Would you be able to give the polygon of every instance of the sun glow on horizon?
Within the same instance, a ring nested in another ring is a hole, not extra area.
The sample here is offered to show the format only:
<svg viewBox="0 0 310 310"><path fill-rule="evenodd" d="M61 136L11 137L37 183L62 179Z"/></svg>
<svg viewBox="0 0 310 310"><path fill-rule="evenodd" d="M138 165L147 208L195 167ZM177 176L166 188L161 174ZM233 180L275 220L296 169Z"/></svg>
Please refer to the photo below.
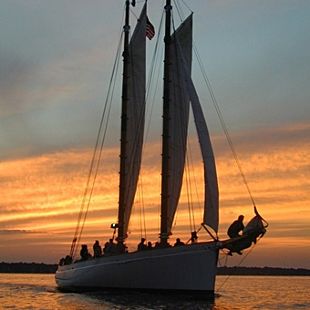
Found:
<svg viewBox="0 0 310 310"><path fill-rule="evenodd" d="M67 251L74 232L86 181L87 172L92 151L88 149L81 149L48 154L21 159L7 160L0 163L0 177L2 181L1 194L2 198L0 224L0 248L5 249L7 259L17 256L21 260L26 259L22 252L23 244L35 249L40 245L48 250L53 247L57 247L46 257L46 261L57 261L60 251ZM295 242L301 247L309 244L309 221L310 217L308 192L309 186L309 165L309 144L299 143L298 146L278 147L269 146L255 151L251 148L240 156L243 168L260 212L271 224L267 235L262 242L268 249L291 246ZM107 163L100 168L100 172L92 199L84 232L84 240L91 243L95 239L100 239L102 243L111 236L110 223L117 221L118 191L118 148L112 148L105 154ZM154 242L158 238L160 191L160 169L154 167L154 163L159 163L159 158L151 148L143 163L140 184L138 189L130 223L128 243L132 249L146 229L147 238ZM219 236L225 239L226 227L240 214L244 214L248 221L253 215L253 207L233 161L223 150L219 142L215 139L215 149L218 150L217 165L220 193L220 225ZM198 152L193 148L193 172L191 172L192 183L197 187L197 192L192 198L192 202L197 208L194 214L196 228L200 224L202 216L202 199L197 197L203 197L203 172ZM180 201L180 209L177 213L174 225L174 234L170 241L179 236L186 240L190 234L190 228L184 229L189 218L187 191L183 189ZM44 254L38 255L44 260ZM148 222L145 229L143 222ZM141 214L145 213L145 220Z"/></svg>

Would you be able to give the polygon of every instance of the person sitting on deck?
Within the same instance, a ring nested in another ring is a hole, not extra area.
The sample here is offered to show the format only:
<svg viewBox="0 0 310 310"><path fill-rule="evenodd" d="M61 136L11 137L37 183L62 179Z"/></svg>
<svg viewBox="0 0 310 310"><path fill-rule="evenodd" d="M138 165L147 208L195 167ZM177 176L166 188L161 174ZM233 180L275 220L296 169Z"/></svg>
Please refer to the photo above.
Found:
<svg viewBox="0 0 310 310"><path fill-rule="evenodd" d="M137 251L138 249L138 251L142 251L147 249L147 245L145 243L145 238L141 238L141 240L139 244L138 245Z"/></svg>
<svg viewBox="0 0 310 310"><path fill-rule="evenodd" d="M118 242L118 243L114 245L112 253L113 252L115 254L122 254L127 252L127 246L122 242Z"/></svg>
<svg viewBox="0 0 310 310"><path fill-rule="evenodd" d="M244 217L243 215L240 215L237 220L236 220L232 223L228 229L227 233L230 238L233 238L240 237L239 232L243 231L244 227L243 221Z"/></svg>
<svg viewBox="0 0 310 310"><path fill-rule="evenodd" d="M72 263L72 257L69 255L67 255L64 259L64 265L68 265Z"/></svg>
<svg viewBox="0 0 310 310"><path fill-rule="evenodd" d="M190 238L191 242L192 243L196 243L198 239L197 233L198 232L195 231L191 232L191 240Z"/></svg>
<svg viewBox="0 0 310 310"><path fill-rule="evenodd" d="M59 262L59 266L63 266L65 261L65 258L62 257Z"/></svg>
<svg viewBox="0 0 310 310"><path fill-rule="evenodd" d="M88 251L87 245L86 244L82 244L82 247L80 252L81 260L86 260L91 257L91 256Z"/></svg>
<svg viewBox="0 0 310 310"><path fill-rule="evenodd" d="M111 255L114 251L114 247L115 249L116 245L113 241L113 239L109 239L109 241L105 243L105 245L103 251L105 255Z"/></svg>
<svg viewBox="0 0 310 310"><path fill-rule="evenodd" d="M102 249L100 245L98 240L96 240L93 246L94 257L97 258L97 257L101 257L102 255Z"/></svg>
<svg viewBox="0 0 310 310"><path fill-rule="evenodd" d="M147 248L148 250L152 250L153 248L152 243L150 240L147 244Z"/></svg>
<svg viewBox="0 0 310 310"><path fill-rule="evenodd" d="M184 242L181 241L180 238L177 238L175 243L174 246L180 246L185 245Z"/></svg>

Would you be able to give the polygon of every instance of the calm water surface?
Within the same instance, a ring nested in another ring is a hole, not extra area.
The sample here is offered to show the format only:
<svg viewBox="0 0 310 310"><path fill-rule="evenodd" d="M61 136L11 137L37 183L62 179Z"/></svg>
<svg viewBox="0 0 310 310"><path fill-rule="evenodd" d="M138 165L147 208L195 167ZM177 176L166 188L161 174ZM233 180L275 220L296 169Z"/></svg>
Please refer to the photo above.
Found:
<svg viewBox="0 0 310 310"><path fill-rule="evenodd" d="M199 309L227 310L240 309L310 309L310 277L280 277L234 276L229 277L225 276L217 276L217 294L214 301L200 301L180 296L169 297L160 295L135 293L131 293L127 294L114 292L81 294L69 293L61 293L55 288L54 275L20 274L0 274L0 309L53 309L85 310L90 309Z"/></svg>

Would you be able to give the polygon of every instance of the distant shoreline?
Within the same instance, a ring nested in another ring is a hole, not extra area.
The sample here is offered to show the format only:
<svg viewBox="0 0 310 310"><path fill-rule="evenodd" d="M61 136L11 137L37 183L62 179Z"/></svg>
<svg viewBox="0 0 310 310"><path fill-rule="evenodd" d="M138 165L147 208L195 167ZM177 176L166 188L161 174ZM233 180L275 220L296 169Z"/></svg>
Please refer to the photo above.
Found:
<svg viewBox="0 0 310 310"><path fill-rule="evenodd" d="M291 268L269 267L218 267L217 274L218 275L244 275L267 276L310 276L310 269L300 268Z"/></svg>
<svg viewBox="0 0 310 310"><path fill-rule="evenodd" d="M246 276L250 275L261 276L310 276L310 269L300 268L289 268L267 267L218 267L217 274L220 275L231 275ZM48 274L52 274L56 272L57 268L57 264L31 263L8 263L2 262L0 265L0 273L25 273Z"/></svg>

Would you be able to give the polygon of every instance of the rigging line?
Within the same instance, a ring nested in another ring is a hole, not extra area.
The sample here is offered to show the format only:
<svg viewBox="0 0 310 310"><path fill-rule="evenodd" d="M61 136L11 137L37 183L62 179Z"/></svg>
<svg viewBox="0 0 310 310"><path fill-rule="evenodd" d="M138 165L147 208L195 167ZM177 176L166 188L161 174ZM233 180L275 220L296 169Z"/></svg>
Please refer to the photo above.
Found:
<svg viewBox="0 0 310 310"><path fill-rule="evenodd" d="M218 258L218 263L219 267L223 267L227 265L228 256L227 254L222 251L224 250L220 250L220 251L219 255L223 256ZM224 261L223 265L222 262L222 261Z"/></svg>
<svg viewBox="0 0 310 310"><path fill-rule="evenodd" d="M143 227L145 238L147 234L146 225L145 213L144 200L143 185L142 178L142 174L140 174L139 179L140 186L138 186L139 197L140 203L140 216L141 218L141 213L142 211L143 224L142 226L141 222L140 220L141 236L142 238L142 227Z"/></svg>
<svg viewBox="0 0 310 310"><path fill-rule="evenodd" d="M135 13L131 6L130 7L130 11L132 14L136 19L137 20L139 20L139 18ZM136 1L136 3L146 3L147 5L147 0L142 0L140 1Z"/></svg>
<svg viewBox="0 0 310 310"><path fill-rule="evenodd" d="M173 32L172 37L173 35L173 40L174 44L171 48L170 52L175 53L175 55L174 59L176 60L178 59L177 50L177 46L176 41L177 39L175 35L176 30L174 20L174 13L172 10L171 16ZM177 61L175 61L175 66L177 73L176 82L172 85L176 86L178 84L176 83L181 84L181 75L180 68ZM173 227L175 227L177 222L177 208L172 216L174 217L173 222ZM173 93L173 99L177 98L177 87L173 87L172 92L171 90L170 94ZM176 118L179 117L178 122L180 125L181 123L181 111L179 110L175 110L179 112L180 113L176 113ZM176 177L175 175L171 176L175 179ZM173 78L173 72L172 74L172 80ZM182 148L185 148L184 144ZM183 133L182 130L181 128L181 133ZM186 185L187 183L187 178L186 179ZM184 172L184 167L183 169L183 174ZM173 105L172 103L172 107L173 109ZM187 176L186 173L184 174ZM189 204L188 207L190 207ZM179 197L180 199L180 194Z"/></svg>
<svg viewBox="0 0 310 310"><path fill-rule="evenodd" d="M192 232L195 228L195 221L194 212L192 195L191 186L191 177L190 168L191 164L189 160L188 152L187 151L186 158L186 164L185 169L186 183L187 197L188 203L188 207L190 223L190 228ZM187 145L189 143L188 141Z"/></svg>
<svg viewBox="0 0 310 310"><path fill-rule="evenodd" d="M101 146L100 150L99 155L96 166L95 174L93 178L93 181L90 193L88 199L86 210L84 214L84 218L82 224L79 237L78 240L78 245L81 238L85 223L92 197L96 180L98 174L102 153L103 145L105 140L108 124L108 119L105 127L104 134L102 139ZM109 104L108 114L107 118L109 118L110 113L111 109L111 104L113 97L115 85L115 82L114 82L112 94L111 98L111 102Z"/></svg>
<svg viewBox="0 0 310 310"><path fill-rule="evenodd" d="M162 12L157 35L156 42L152 58L150 71L149 72L149 76L147 86L147 94L146 98L148 99L148 95L150 90L150 87L154 72L154 64L158 55L158 49L160 37L162 29L163 20L164 14L165 13L164 10Z"/></svg>
<svg viewBox="0 0 310 310"><path fill-rule="evenodd" d="M91 176L98 146L102 127L104 118L106 111L106 107L108 98L111 88L113 76L116 64L116 57L113 65L112 74L110 80L106 99L102 116L99 127L95 146L88 175L86 186L84 192L83 199L81 205L77 223L75 232L73 240L71 246L70 255L72 258L75 251L77 236L79 232L80 227L80 223L85 205L85 202L89 186ZM122 27L123 22L121 22L120 32L121 34L121 38L123 34ZM123 12L122 21L123 21L125 14L125 10L123 10ZM121 39L120 40L117 49L119 51ZM124 7L125 9L125 4Z"/></svg>
<svg viewBox="0 0 310 310"><path fill-rule="evenodd" d="M85 206L86 200L87 195L89 190L89 186L91 181L91 176L93 172L94 166L96 161L97 151L101 134L104 120L106 115L108 99L111 89L114 74L115 74L116 63L117 61L117 57L116 57L113 65L111 78L110 79L107 95L107 96L102 114L96 140L93 154L87 179L82 201L75 232L72 244L72 247L70 253L70 257L73 254L75 246L73 243L76 243L76 239L79 233L80 228L80 224ZM120 42L118 45L118 51L120 47Z"/></svg>
<svg viewBox="0 0 310 310"><path fill-rule="evenodd" d="M194 180L195 192L198 206L199 206L200 211L203 215L203 207L201 203L201 201L199 197L197 182L195 171L195 169L193 169L194 173L193 172L194 176L193 175ZM189 159L192 167L194 167L193 163L192 150L190 141L188 141L188 153L190 158Z"/></svg>
<svg viewBox="0 0 310 310"><path fill-rule="evenodd" d="M138 129L133 140L134 141L133 146L130 151L130 155L131 160L128 165L128 170L129 172L133 170L134 168L134 161L138 154L137 155L138 149L134 146L138 146L139 132L140 132L144 130L145 118L145 106L142 106L144 110L140 112L140 117L138 117L138 123L137 125ZM153 61L152 61L150 77L148 81L147 89L151 88L150 87L154 69L154 65L156 58L157 48L154 52L153 57ZM143 229L146 235L145 215L144 206L144 204L143 206L144 200L143 199L141 200L142 206L142 213L144 221L144 225ZM134 78L133 83L133 98L135 98L135 83L137 82ZM131 68L133 72L134 70L134 62L132 58L131 60ZM128 181L130 186L131 185L132 185L135 179L131 179ZM127 192L131 189L129 185L126 189L126 195L124 196L127 196ZM144 98L144 103L146 102L146 98ZM157 39L157 47L158 45L158 37ZM139 112L135 111L136 115ZM128 203L128 200L126 200L126 203ZM141 227L143 226L141 222ZM140 179L140 183L142 182ZM141 186L143 187L142 183ZM143 148L143 143L142 146Z"/></svg>
<svg viewBox="0 0 310 310"><path fill-rule="evenodd" d="M147 231L146 227L145 210L144 197L143 182L142 177L142 173L140 173L139 177L139 181L140 187L139 185L139 190L141 197L141 207L143 211L144 228L145 235L146 237Z"/></svg>
<svg viewBox="0 0 310 310"><path fill-rule="evenodd" d="M194 43L194 51L197 59L204 79L208 89L214 106L220 121L220 123L224 132L232 153L233 155L241 176L248 192L250 198L254 207L256 206L253 195L252 194L250 189L246 178L242 168L241 163L237 154L236 150L234 146L227 127L225 122L220 108L218 103L216 99L209 79L207 75L201 59L198 52L197 48Z"/></svg>
<svg viewBox="0 0 310 310"><path fill-rule="evenodd" d="M152 58L149 76L147 85L146 94L146 102L150 101L149 100L149 97L151 93L151 86L153 79L153 77L156 71L156 63L158 68L159 68L158 62L158 58L162 56L162 52L159 56L158 50L159 42L161 34L163 21L164 11L162 11L162 13L158 30L158 33L155 46L154 52ZM145 142L148 140L153 109L155 104L155 99L157 92L159 83L159 79L160 75L157 69L157 76L155 84L154 92L152 100L149 119L147 127L145 133L144 140ZM142 172L140 175L140 182L142 194L143 207L144 213L145 215L144 200L144 186ZM145 234L146 232L146 224L145 226ZM145 143L144 143L143 148L145 147ZM159 219L159 223L160 221L160 217L158 217ZM144 219L145 221L145 216Z"/></svg>
<svg viewBox="0 0 310 310"><path fill-rule="evenodd" d="M159 66L158 66L156 82L155 81L154 93L152 97L151 104L149 119L147 128L146 129L145 137L145 141L147 141L149 136L151 121L151 120L153 113L155 103L156 95L158 94L159 82L160 75ZM163 51L161 48L161 52L159 58L163 55ZM150 93L148 93L147 95L148 97ZM158 59L157 60L158 62ZM148 102L148 99L147 100Z"/></svg>
<svg viewBox="0 0 310 310"><path fill-rule="evenodd" d="M93 182L87 205L87 209L84 216L84 220L82 228L84 227L84 225L91 200L93 191L94 189L95 182L97 177L100 165L102 154L103 147L105 140L108 126L109 122L109 118L111 110L112 102L114 96L114 92L116 83L116 78L114 78L114 82L112 88L112 90L109 103L108 106L107 121L106 121L100 148L99 155L96 166L95 174L93 180ZM118 72L120 55L120 49L119 49L117 57L118 58L117 60L116 73Z"/></svg>
<svg viewBox="0 0 310 310"><path fill-rule="evenodd" d="M140 226L139 224L140 228L140 238L142 238L143 234L142 219L142 208L139 208L140 213L139 216L140 214L139 218ZM139 200L141 204L141 192L139 189Z"/></svg>
<svg viewBox="0 0 310 310"><path fill-rule="evenodd" d="M188 176L188 170L189 170L187 165L186 164L186 169L185 173L186 179L186 188L187 192L188 208L190 224L190 231L193 231L193 227L195 227L195 224L193 223L192 214L193 210L192 209L192 205L190 199L190 192ZM186 160L188 160L188 158L186 155Z"/></svg>
<svg viewBox="0 0 310 310"><path fill-rule="evenodd" d="M191 207L191 212L193 224L193 229L191 230L195 230L195 226L196 226L195 221L194 203L192 187L192 178L194 178L195 187L196 191L197 200L199 205L200 206L196 183L195 172L194 174L193 172L194 176L192 176L192 171L194 171L194 167L192 157L190 141L188 138L187 143L187 152L186 159L188 168L189 178L190 195Z"/></svg>
<svg viewBox="0 0 310 310"><path fill-rule="evenodd" d="M135 13L131 6L130 7L130 11L134 17L135 17L138 22L139 18ZM147 3L147 0L142 0L140 1L136 1L136 3L143 3L141 2Z"/></svg>
<svg viewBox="0 0 310 310"><path fill-rule="evenodd" d="M145 211L144 196L142 184L141 185L139 188L139 190L141 198L141 203L143 218L144 230L145 238L147 235L146 222Z"/></svg>
<svg viewBox="0 0 310 310"><path fill-rule="evenodd" d="M192 181L191 183L192 178L192 174L191 171L192 165L189 159L189 156L187 155L188 166L189 179L190 192L191 208L193 223L194 231L195 229L195 225L196 227L195 220L194 203L192 187Z"/></svg>
<svg viewBox="0 0 310 310"><path fill-rule="evenodd" d="M142 188L141 189L141 196L142 206L143 222L144 232L146 238L147 236L146 222L145 209L144 200Z"/></svg>
<svg viewBox="0 0 310 310"><path fill-rule="evenodd" d="M187 194L188 210L189 214L190 226L191 232L195 226L194 211L192 202L191 198L190 173L187 154L186 153L185 156L184 161L185 167L186 193ZM179 59L178 54L182 54L182 50L180 46L180 41L179 43L176 35L173 35L174 39L174 49L176 57L175 56L176 61L177 81L175 82L174 93L176 99L177 97L176 93L178 89L176 88L181 87L182 93L182 99L187 95L182 86L182 66L180 67L177 59ZM187 153L186 150L188 132L187 128L184 130L180 128L180 130L183 140L182 142L184 151ZM182 114L186 113L188 112L181 108L182 109L176 110L180 112L176 114L179 116L179 121L180 127L182 122ZM174 34L176 33L175 23L174 19L174 15L172 13L172 23ZM189 110L189 105L188 108Z"/></svg>
<svg viewBox="0 0 310 310"><path fill-rule="evenodd" d="M181 129L180 130L184 140L186 140L183 146L183 147L186 151L185 164L185 174L186 182L187 196L189 213L190 223L190 227L192 231L194 230L196 225L195 222L195 215L193 202L191 181L191 168L190 170L191 163L188 156L187 146L189 143L187 136L188 138L188 131L184 132L181 127ZM180 43L178 40L177 36L174 36L176 59L179 59L178 54L179 52L181 57L182 58L183 58L182 51ZM184 69L182 67L178 66L178 62L176 62L177 66L177 73L179 84L181 85L182 80L180 77L184 74L182 74ZM174 33L176 32L174 19L174 15L172 15L172 22ZM183 96L182 97L186 96L186 92L182 87L183 93L182 91ZM184 113L183 109L180 109L180 114ZM188 106L188 109L190 109L190 106ZM180 123L181 125L181 120Z"/></svg>
<svg viewBox="0 0 310 310"><path fill-rule="evenodd" d="M148 99L149 92L152 81L153 76L155 69L155 63L157 55L159 39L160 35L157 36L155 51L154 49L154 51L152 59L150 71L146 89L145 103ZM142 128L143 131L145 122L144 119L146 118L142 116L146 113L142 113L141 118L139 118L138 124L138 128ZM138 149L134 148L130 151L133 152L130 154L134 155L137 150ZM129 170L132 169L133 169L134 162L132 161L129 166L130 167ZM138 131L136 135L134 141L138 139L139 138L139 134ZM162 13L161 21L160 26L162 23L163 15ZM132 156L131 157L134 161L134 156ZM132 64L134 67L134 64L132 60ZM138 143L134 143L135 146ZM141 146L144 147L144 144ZM134 87L133 87L134 89L136 88ZM146 139L145 136L144 139Z"/></svg>
<svg viewBox="0 0 310 310"><path fill-rule="evenodd" d="M132 14L136 19L137 20L139 20L139 18L134 12L132 8L130 6L130 11Z"/></svg>
<svg viewBox="0 0 310 310"><path fill-rule="evenodd" d="M140 166L142 158L139 155L139 148L138 150L139 142L139 137L140 139L139 133L144 130L145 109L145 105L144 105L142 110L138 112L135 108L133 112L136 114L140 114L137 119L137 130L133 139L132 148L128 150L127 157L131 160L128 160L127 169L127 175L131 175L134 170L135 159L138 157L140 158ZM132 198L129 194L130 189L134 183L137 179L133 178L129 179L127 178L126 182L128 186L126 186L125 193L125 197L124 201L125 205L128 205L128 201L130 201L127 197ZM131 60L130 67L133 74L134 68L135 65L133 55L131 52L132 51L131 42L129 45L129 52ZM132 99L135 100L136 96L136 80L134 78L131 86L133 90ZM129 217L132 212L132 207L129 214ZM134 202L133 199L131 206L131 208ZM145 97L143 103L145 104Z"/></svg>
<svg viewBox="0 0 310 310"><path fill-rule="evenodd" d="M183 22L184 18L184 14L180 6L179 6L177 1L175 0L173 0L175 6L178 13L179 17L181 21L181 23Z"/></svg>
<svg viewBox="0 0 310 310"><path fill-rule="evenodd" d="M153 76L155 73L156 65L155 67L156 61L157 59L158 61L159 53L158 54L159 47L158 49L162 28L164 14L164 10L162 13L160 22L158 32L157 38L151 63L151 67L148 80L146 94L146 101L150 100L149 99L151 86L151 82L153 81ZM153 102L151 106L151 115L152 113L153 107L155 99L153 97ZM155 92L156 94L156 90L155 88Z"/></svg>
<svg viewBox="0 0 310 310"><path fill-rule="evenodd" d="M106 126L104 131L104 135L102 139L101 148L99 154L99 155L96 166L95 174L93 178L93 181L90 193L88 199L86 210L84 214L83 222L82 223L78 240L78 243L76 244L79 244L82 234L86 220L86 219L90 205L95 184L99 169L101 159L103 146L105 139L107 130L108 122L107 120ZM115 86L115 82L113 86L113 91L110 104L109 103L108 117L108 119L110 114L111 108L111 104L113 96Z"/></svg>
<svg viewBox="0 0 310 310"><path fill-rule="evenodd" d="M186 3L184 0L181 0L185 7L192 13L194 13L191 9Z"/></svg>
<svg viewBox="0 0 310 310"><path fill-rule="evenodd" d="M143 104L143 109L139 112L134 108L132 112L135 114L138 114L137 121L137 130L132 140L132 147L128 147L127 151L127 155L129 159L127 162L127 168L128 170L127 175L131 175L134 171L135 159L137 157L141 159L139 152L138 146L140 145L140 137L139 133L144 130L144 124L145 106ZM132 211L134 201L131 201L131 198L134 198L128 193L137 180L135 177L131 178L125 177L125 181L124 181L126 185L124 197L124 202L125 206L128 206L130 201L130 208L127 213L129 218ZM132 42L130 39L129 47L130 63L129 65L132 73L134 73L134 69L135 65L132 50ZM136 92L136 85L139 84L139 80L133 79L132 82L133 84L131 86L133 91L132 96L133 100L135 100L137 95ZM143 40L146 40L145 35ZM145 97L143 103L145 104ZM139 18L137 24L139 24Z"/></svg>
<svg viewBox="0 0 310 310"><path fill-rule="evenodd" d="M84 227L93 192L95 183L97 176L101 158L102 154L102 150L106 135L109 121L108 122L111 109L111 105L113 98L115 88L116 80L116 75L118 71L120 54L121 45L122 41L123 33L121 35L115 60L109 85L108 93L106 98L105 105L104 113L102 117L102 121L99 128L98 137L99 138L101 134L103 125L103 120L106 115L106 121L101 142L101 146L98 158L96 162L96 169L93 178L92 186L89 194L88 199L86 210L84 214L84 218L80 230L77 245L79 244ZM96 148L98 147L99 139L96 144ZM74 254L74 256L76 252L76 248ZM108 110L106 113L106 108ZM88 184L89 185L90 181Z"/></svg>
<svg viewBox="0 0 310 310"><path fill-rule="evenodd" d="M251 248L242 258L240 261L235 267L239 267L244 261L247 257L254 249L255 247L258 243L262 237L260 237L257 241ZM220 291L226 283L231 276L232 275L228 275L226 279L225 279L221 285L217 290L218 291Z"/></svg>

